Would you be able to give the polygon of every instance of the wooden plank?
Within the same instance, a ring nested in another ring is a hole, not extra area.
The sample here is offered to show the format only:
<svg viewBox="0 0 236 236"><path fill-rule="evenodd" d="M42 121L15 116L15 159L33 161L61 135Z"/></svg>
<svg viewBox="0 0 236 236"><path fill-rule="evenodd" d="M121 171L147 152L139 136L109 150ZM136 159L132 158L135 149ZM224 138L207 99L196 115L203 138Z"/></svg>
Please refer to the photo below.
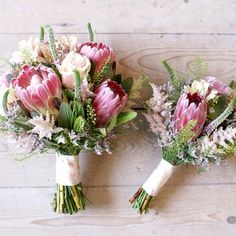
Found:
<svg viewBox="0 0 236 236"><path fill-rule="evenodd" d="M85 186L127 186L142 185L146 178L150 175L152 171L158 164L161 158L161 153L159 148L155 147L155 140L151 133L148 133L141 129L137 131L128 131L126 135L120 135L115 139L113 155L106 155L103 157L99 157L90 152L85 152L81 154L80 163L81 161L81 173L82 181ZM13 153L12 148L8 148L2 140L0 147L0 177L5 180L0 181L0 187L30 187L55 186L55 154L46 154L34 157L28 160L20 161L14 160L22 157ZM224 163L220 166L212 166L210 171L200 174L198 173L196 168L191 166L181 166L177 167L173 175L168 182L166 186L181 185L190 185L221 184L236 184L236 159Z"/></svg>
<svg viewBox="0 0 236 236"><path fill-rule="evenodd" d="M20 188L0 189L0 200L1 204L0 219L0 235L22 235L26 236L31 235L124 235L173 235L177 236L184 235L199 236L197 235L218 236L226 235L229 236L234 236L236 231L235 225L236 221L236 207L235 203L236 195L236 185L212 185L210 186L175 186L163 188L158 197L149 214L142 216L138 215L131 207L128 202L128 198L134 192L136 187L87 188L86 193L91 202L85 211L73 216L68 216L58 215L52 212L49 204L53 192L53 188L33 188L25 189Z"/></svg>
<svg viewBox="0 0 236 236"><path fill-rule="evenodd" d="M167 79L167 75L165 71L162 67L160 61L165 59L170 63L175 66L178 71L182 72L186 72L186 68L192 60L198 56L202 57L209 64L209 73L216 76L221 80L226 82L235 79L236 61L235 62L236 48L235 42L236 40L236 36L197 35L168 35L161 37L157 35L147 34L149 35L135 35L125 34L113 35L106 34L102 35L98 35L96 40L105 42L113 47L117 55L118 65L118 71L127 76L139 77L141 71L150 76L150 80L162 85ZM4 42L0 46L0 55L6 58L10 58L11 54L17 47L17 45L20 40L28 38L30 34L24 35L13 34L13 35L4 34L0 36L0 42ZM87 40L87 35L81 35L80 33L79 37L80 41ZM0 71L4 71L7 67L4 66L0 67Z"/></svg>
<svg viewBox="0 0 236 236"><path fill-rule="evenodd" d="M236 33L235 13L236 9L236 4L234 0L200 0L196 1L186 0L174 0L170 1L160 0L156 0L136 1L137 0L125 1L119 0L113 1L107 0L103 1L81 0L76 1L72 0L62 1L64 0L33 0L35 1L22 0L18 1L10 0L1 1L0 16L0 33L14 33L37 32L39 26L49 24L55 27L58 32L86 32L86 25L88 21L93 23L99 33L103 32L114 33L195 33L220 33L227 34ZM17 24L12 23L13 19Z"/></svg>

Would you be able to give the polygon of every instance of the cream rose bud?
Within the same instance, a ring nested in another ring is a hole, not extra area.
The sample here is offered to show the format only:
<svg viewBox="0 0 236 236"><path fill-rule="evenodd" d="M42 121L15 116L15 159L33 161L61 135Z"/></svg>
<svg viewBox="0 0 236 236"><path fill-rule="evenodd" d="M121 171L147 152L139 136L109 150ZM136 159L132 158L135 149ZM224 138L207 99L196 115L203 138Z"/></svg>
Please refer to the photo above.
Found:
<svg viewBox="0 0 236 236"><path fill-rule="evenodd" d="M81 79L83 80L83 79L87 78L89 72L91 68L91 64L89 59L85 56L83 56L78 53L71 51L73 52L68 53L67 55L62 62L61 65L58 65L58 68L60 72L62 75L62 84L67 88L73 89L75 85L75 79L73 75L73 70L75 69L79 71Z"/></svg>

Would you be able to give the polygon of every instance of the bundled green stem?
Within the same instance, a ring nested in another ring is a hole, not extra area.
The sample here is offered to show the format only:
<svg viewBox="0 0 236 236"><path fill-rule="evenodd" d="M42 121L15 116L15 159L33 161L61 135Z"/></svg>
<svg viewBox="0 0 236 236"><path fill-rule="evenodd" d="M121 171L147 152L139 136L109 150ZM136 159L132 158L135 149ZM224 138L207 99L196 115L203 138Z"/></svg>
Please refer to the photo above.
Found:
<svg viewBox="0 0 236 236"><path fill-rule="evenodd" d="M85 203L86 199L82 189L82 186L80 182L79 184L72 186L66 186L58 184L57 184L56 188L56 192L52 203L53 209L55 212L60 213L69 213L70 215L75 213L79 211L80 210L84 210L85 208Z"/></svg>
<svg viewBox="0 0 236 236"><path fill-rule="evenodd" d="M140 214L145 214L150 208L150 206L154 199L154 197L148 194L143 188L139 188L137 192L134 195L129 201L132 205L133 208L137 210Z"/></svg>

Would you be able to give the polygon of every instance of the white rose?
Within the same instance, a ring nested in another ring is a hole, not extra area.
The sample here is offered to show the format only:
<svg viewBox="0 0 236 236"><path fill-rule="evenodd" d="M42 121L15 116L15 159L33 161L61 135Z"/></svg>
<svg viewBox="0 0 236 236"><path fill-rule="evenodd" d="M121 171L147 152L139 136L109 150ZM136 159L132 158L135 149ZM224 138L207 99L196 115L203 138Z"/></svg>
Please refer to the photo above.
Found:
<svg viewBox="0 0 236 236"><path fill-rule="evenodd" d="M61 65L58 65L58 68L60 72L62 75L62 84L67 88L73 89L75 85L75 79L73 75L73 70L77 69L80 74L81 80L86 79L91 68L91 64L89 59L85 56L83 56L78 53L71 51L73 52L68 53L64 60L62 61Z"/></svg>

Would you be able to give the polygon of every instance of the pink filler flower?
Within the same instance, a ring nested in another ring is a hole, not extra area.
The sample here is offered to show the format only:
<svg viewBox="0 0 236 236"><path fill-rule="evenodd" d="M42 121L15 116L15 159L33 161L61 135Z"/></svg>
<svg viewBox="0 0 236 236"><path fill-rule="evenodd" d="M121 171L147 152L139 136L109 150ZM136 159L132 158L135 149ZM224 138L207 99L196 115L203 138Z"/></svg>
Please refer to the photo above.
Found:
<svg viewBox="0 0 236 236"><path fill-rule="evenodd" d="M204 79L209 83L210 83L210 90L215 90L217 91L219 95L224 95L222 94L229 95L231 91L231 88L226 85L221 81L212 76L208 76Z"/></svg>
<svg viewBox="0 0 236 236"><path fill-rule="evenodd" d="M176 109L174 113L174 128L177 132L178 131L186 125L192 120L196 120L196 124L193 130L195 133L195 137L193 138L197 138L200 134L201 133L207 117L207 104L205 100L202 96L197 93L193 93L193 94L189 93L185 93L180 96L180 97L177 104Z"/></svg>
<svg viewBox="0 0 236 236"><path fill-rule="evenodd" d="M103 127L117 114L118 114L125 105L127 101L128 97L126 93L119 84L118 84L114 81L108 79L101 83L95 90L95 98L93 99L92 106L94 107L96 115L96 121L97 127Z"/></svg>
<svg viewBox="0 0 236 236"><path fill-rule="evenodd" d="M45 114L48 112L52 114L56 114L57 110L54 105L53 100L55 98L61 99L61 82L59 78L55 72L50 68L43 66L36 67L32 67L25 65L20 73L16 79L14 79L12 83L15 88L17 96L21 101L26 108L30 111L36 111Z"/></svg>

